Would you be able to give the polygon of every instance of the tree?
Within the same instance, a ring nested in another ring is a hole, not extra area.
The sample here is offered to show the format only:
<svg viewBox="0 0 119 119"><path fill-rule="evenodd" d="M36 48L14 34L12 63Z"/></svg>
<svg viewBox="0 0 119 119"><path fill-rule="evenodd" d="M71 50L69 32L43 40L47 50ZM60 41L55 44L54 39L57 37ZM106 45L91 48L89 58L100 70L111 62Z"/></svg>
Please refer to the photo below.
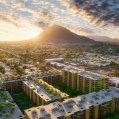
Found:
<svg viewBox="0 0 119 119"><path fill-rule="evenodd" d="M4 67L0 66L0 72L3 74L7 73L6 72Z"/></svg>
<svg viewBox="0 0 119 119"><path fill-rule="evenodd" d="M115 76L119 76L119 71L117 70L112 70L111 73L111 75Z"/></svg>
<svg viewBox="0 0 119 119"><path fill-rule="evenodd" d="M111 61L110 64L110 66L114 66L118 64L117 63L113 61Z"/></svg>

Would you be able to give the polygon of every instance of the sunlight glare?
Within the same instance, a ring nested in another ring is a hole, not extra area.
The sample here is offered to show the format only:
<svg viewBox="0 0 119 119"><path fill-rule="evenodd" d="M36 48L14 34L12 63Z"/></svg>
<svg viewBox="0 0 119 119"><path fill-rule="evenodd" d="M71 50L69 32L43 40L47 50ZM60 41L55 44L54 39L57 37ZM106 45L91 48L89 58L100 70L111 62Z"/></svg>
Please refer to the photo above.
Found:
<svg viewBox="0 0 119 119"><path fill-rule="evenodd" d="M2 21L0 21L1 22L0 25L0 41L13 41L17 40L15 41L22 40L26 40L31 39L38 36L40 33L41 31L42 33L42 29L32 24L28 23L26 23L21 26L16 26L10 23Z"/></svg>

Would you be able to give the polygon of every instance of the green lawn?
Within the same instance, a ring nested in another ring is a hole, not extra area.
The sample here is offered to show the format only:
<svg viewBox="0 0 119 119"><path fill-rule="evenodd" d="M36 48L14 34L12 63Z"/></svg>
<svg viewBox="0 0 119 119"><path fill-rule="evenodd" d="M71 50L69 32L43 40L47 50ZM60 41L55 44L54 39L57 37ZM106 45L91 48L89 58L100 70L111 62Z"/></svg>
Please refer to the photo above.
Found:
<svg viewBox="0 0 119 119"><path fill-rule="evenodd" d="M56 84L55 84L54 88L55 87L62 91L63 92L67 93L70 97L75 97L81 95L81 92L80 92L76 90L71 88L72 87L68 87L64 84L59 82Z"/></svg>
<svg viewBox="0 0 119 119"><path fill-rule="evenodd" d="M37 105L33 104L33 102L28 98L30 97L26 97L28 96L23 92L11 92L11 96L12 96L14 100L17 104L23 113L25 109L28 109Z"/></svg>
<svg viewBox="0 0 119 119"><path fill-rule="evenodd" d="M105 118L103 119L119 119L119 113L114 113L116 114L112 114L112 115Z"/></svg>

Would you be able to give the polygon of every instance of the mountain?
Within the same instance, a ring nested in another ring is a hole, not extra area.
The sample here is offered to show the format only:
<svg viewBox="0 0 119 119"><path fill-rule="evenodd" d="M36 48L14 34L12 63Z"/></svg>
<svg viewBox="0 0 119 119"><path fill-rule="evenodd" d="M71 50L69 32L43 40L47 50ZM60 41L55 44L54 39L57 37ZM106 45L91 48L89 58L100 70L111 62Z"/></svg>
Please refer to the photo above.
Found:
<svg viewBox="0 0 119 119"><path fill-rule="evenodd" d="M105 36L89 36L89 38L94 39L96 41L98 41L106 43L115 44L119 45L119 39L115 39Z"/></svg>
<svg viewBox="0 0 119 119"><path fill-rule="evenodd" d="M40 40L40 43L48 43L61 44L59 43L64 44L66 43L71 44L90 44L95 43L95 41L91 39L84 36L80 36L72 32L65 28L60 26L55 25L53 26L48 28L43 31L40 35L38 39L39 42Z"/></svg>
<svg viewBox="0 0 119 119"><path fill-rule="evenodd" d="M111 42L115 39L110 38L106 36L89 36L90 38L95 40L98 41L107 42Z"/></svg>

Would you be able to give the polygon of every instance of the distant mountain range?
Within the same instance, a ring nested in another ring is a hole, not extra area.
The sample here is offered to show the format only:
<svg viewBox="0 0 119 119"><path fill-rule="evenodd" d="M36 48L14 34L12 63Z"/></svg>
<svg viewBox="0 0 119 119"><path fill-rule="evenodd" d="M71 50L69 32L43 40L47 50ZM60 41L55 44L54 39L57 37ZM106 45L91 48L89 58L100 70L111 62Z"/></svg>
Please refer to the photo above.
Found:
<svg viewBox="0 0 119 119"><path fill-rule="evenodd" d="M88 37L84 36L78 35L63 27L57 25L53 25L53 26L47 28L43 30L43 32L39 34L39 36L35 38L29 40L21 41L16 41L12 42L14 41L8 42L7 41L4 43L10 43L10 44L14 43L25 44L31 44L36 46L37 45L44 44L48 43L47 44L74 44L81 45L79 44L84 45L82 44L87 45L94 44L103 43L119 44L118 40L116 39L112 39L108 37L104 36L86 36Z"/></svg>
<svg viewBox="0 0 119 119"><path fill-rule="evenodd" d="M89 36L90 38L95 40L98 41L107 42L105 41L110 41L114 40L106 36Z"/></svg>
<svg viewBox="0 0 119 119"><path fill-rule="evenodd" d="M119 44L119 40L117 39L113 39L106 36L89 36L89 38L94 39L96 41L104 42L111 43L115 43Z"/></svg>
<svg viewBox="0 0 119 119"><path fill-rule="evenodd" d="M47 43L62 44L66 44L64 43L69 44L91 44L95 43L95 41L91 39L84 36L80 36L72 32L65 28L60 26L55 25L53 26L48 28L43 31L40 35L38 39L39 42L42 43Z"/></svg>

